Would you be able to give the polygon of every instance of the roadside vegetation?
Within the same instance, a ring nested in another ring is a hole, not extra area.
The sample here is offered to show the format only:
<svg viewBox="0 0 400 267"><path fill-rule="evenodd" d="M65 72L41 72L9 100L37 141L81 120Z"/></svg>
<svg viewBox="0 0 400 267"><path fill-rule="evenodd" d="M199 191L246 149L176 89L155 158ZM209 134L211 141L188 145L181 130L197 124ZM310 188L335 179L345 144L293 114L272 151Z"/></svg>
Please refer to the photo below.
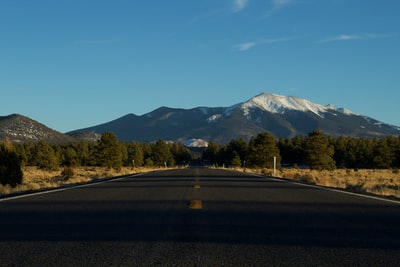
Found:
<svg viewBox="0 0 400 267"><path fill-rule="evenodd" d="M208 146L202 153L194 157L183 144L166 142L162 140L149 144L134 142L120 142L112 132L104 133L98 142L81 142L69 144L53 144L42 141L35 143L12 144L6 137L0 144L0 195L15 192L62 186L68 184L89 182L93 180L169 167L185 166L196 157L208 166L237 168L269 175L273 174L274 158L276 159L276 176L312 184L344 189L358 192L400 197L400 137L371 138L335 137L326 136L318 129L305 136L297 136L291 139L277 139L267 132L261 133L247 141L240 139L231 140L229 143L221 145L211 141Z"/></svg>
<svg viewBox="0 0 400 267"><path fill-rule="evenodd" d="M160 140L152 144L143 144L136 142L120 142L113 133L108 132L103 134L98 142L82 142L70 144L53 144L42 141L35 143L12 144L7 137L0 144L0 196L6 194L50 188L79 183L84 183L100 179L130 174L146 172L162 168L186 165L191 159L190 151L181 144L169 143Z"/></svg>
<svg viewBox="0 0 400 267"><path fill-rule="evenodd" d="M203 153L203 158L210 166L219 167L229 167L265 175L273 175L273 157L277 157L276 173L277 177L294 180L305 183L348 190L353 192L368 193L384 196L391 196L400 198L400 137L368 138L340 137L336 138L324 135L320 130L312 131L308 136L298 136L291 139L282 139L276 140L274 136L267 133L262 133L253 138L247 143L242 139L234 140L222 146L212 142Z"/></svg>
<svg viewBox="0 0 400 267"><path fill-rule="evenodd" d="M293 168L282 168L276 172L276 177L291 180L302 183L321 186L338 189L341 189L352 192L373 194L379 196L400 198L400 175L397 169L392 170L386 169L346 169L324 170L316 170ZM264 175L272 176L273 172L273 169L245 169L246 172ZM238 170L243 171L243 169L236 169Z"/></svg>
<svg viewBox="0 0 400 267"><path fill-rule="evenodd" d="M36 168L36 166L27 166L22 168L23 175L24 177L23 182L15 186L11 186L10 184L0 184L0 195L38 190L43 189L48 189L71 185L74 184L79 184L97 181L103 179L125 175L142 173L157 170L157 168L142 167L138 168L128 167L122 167L121 169L117 170L111 168L95 166L80 167L76 167L72 169L68 169L69 174L66 174L64 169L53 170Z"/></svg>

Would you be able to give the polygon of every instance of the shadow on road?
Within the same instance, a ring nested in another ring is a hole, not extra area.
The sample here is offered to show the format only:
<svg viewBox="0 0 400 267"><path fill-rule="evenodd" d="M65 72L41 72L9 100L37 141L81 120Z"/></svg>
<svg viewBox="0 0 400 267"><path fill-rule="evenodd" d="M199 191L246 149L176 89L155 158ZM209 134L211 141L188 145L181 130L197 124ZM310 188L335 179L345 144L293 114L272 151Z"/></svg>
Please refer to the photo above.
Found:
<svg viewBox="0 0 400 267"><path fill-rule="evenodd" d="M15 206L13 210L0 211L0 235L2 241L164 241L256 244L286 246L315 246L393 249L400 249L400 231L393 232L400 223L400 215L392 212L394 207L371 206L363 206L362 210L369 209L369 214L360 214L358 205L347 206L345 211L338 211L333 204L320 205L318 213L313 208L313 203L296 204L291 203L235 202L204 201L205 210L194 211L187 208L182 200L160 201L115 202L83 203L58 202L52 204L52 211L46 211L47 202L9 204ZM83 209L78 207L88 207Z"/></svg>

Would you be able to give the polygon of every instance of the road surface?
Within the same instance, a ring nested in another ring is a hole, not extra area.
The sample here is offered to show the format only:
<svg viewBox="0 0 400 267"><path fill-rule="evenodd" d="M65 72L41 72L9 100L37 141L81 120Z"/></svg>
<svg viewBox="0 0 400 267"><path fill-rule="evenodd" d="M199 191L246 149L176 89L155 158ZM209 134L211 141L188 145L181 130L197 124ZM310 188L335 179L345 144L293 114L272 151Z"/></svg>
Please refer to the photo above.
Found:
<svg viewBox="0 0 400 267"><path fill-rule="evenodd" d="M263 177L237 172L200 168L162 171L120 178L115 180L48 193L11 199L0 200L0 266L230 266L398 266L400 262L400 204Z"/></svg>

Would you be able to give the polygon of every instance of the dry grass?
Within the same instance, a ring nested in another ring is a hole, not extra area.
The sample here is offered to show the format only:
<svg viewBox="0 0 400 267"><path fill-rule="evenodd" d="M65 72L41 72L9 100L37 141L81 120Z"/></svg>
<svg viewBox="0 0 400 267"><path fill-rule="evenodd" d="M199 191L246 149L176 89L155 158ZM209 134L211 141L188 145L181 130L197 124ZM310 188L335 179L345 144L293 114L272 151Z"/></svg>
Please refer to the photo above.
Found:
<svg viewBox="0 0 400 267"><path fill-rule="evenodd" d="M319 171L304 169L283 169L277 171L276 176L282 178L293 180L304 183L348 190L363 193L370 193L382 196L390 196L400 198L400 172L397 170L368 170L362 169L358 170L342 169L331 171ZM84 183L101 179L124 175L140 173L152 171L157 169L143 168L123 168L119 171L112 169L97 167L81 167L73 169L73 175L69 176L62 175L63 170L53 171L40 170L35 167L27 167L23 168L24 176L23 184L13 188L8 185L4 186L0 184L0 196L6 194L50 188L54 188L70 184L75 184ZM265 175L273 175L273 169L262 169L254 170L246 169L246 171Z"/></svg>
<svg viewBox="0 0 400 267"><path fill-rule="evenodd" d="M0 196L3 195L13 193L58 187L73 184L85 183L101 179L125 175L141 173L156 170L155 168L133 168L123 167L120 171L99 167L78 167L72 169L73 174L69 176L63 175L63 169L57 170L58 171L41 170L35 167L24 167L23 172L24 176L23 183L14 188L8 185L0 185Z"/></svg>
<svg viewBox="0 0 400 267"><path fill-rule="evenodd" d="M318 171L306 169L284 169L280 170L277 170L276 175L278 177L293 180L304 183L334 188L344 189L355 192L364 193L370 193L382 196L388 196L400 198L400 174L398 170L378 170L362 169L358 170L344 169L340 169L332 171ZM272 175L273 170L269 169L255 170L246 169L246 171L266 175Z"/></svg>

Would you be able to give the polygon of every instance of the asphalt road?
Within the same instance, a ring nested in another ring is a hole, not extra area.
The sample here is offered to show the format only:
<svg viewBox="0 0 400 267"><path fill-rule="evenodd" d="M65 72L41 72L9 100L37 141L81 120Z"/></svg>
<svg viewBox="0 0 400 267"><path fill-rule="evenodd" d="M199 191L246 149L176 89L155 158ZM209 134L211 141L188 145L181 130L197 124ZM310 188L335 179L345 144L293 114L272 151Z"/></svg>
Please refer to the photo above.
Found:
<svg viewBox="0 0 400 267"><path fill-rule="evenodd" d="M111 181L54 192L0 201L0 266L250 266L400 266L400 204L267 178L242 173L201 168L163 171L121 178Z"/></svg>

